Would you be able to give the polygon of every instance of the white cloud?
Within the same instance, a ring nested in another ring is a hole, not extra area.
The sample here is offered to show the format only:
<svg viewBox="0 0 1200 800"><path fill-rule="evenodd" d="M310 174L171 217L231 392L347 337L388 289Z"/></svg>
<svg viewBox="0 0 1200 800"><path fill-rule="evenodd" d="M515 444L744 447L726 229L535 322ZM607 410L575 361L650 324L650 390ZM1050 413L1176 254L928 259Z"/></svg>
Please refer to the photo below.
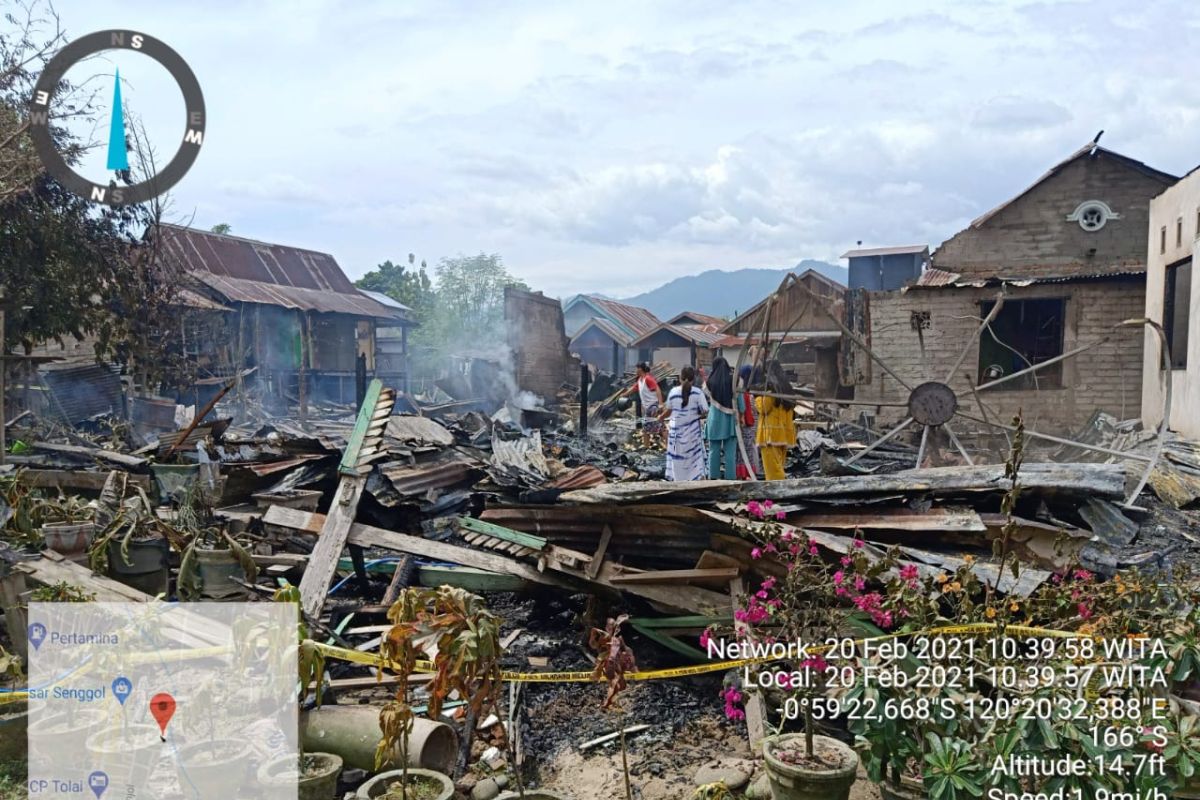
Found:
<svg viewBox="0 0 1200 800"><path fill-rule="evenodd" d="M235 4L218 0L200 16L182 6L138 0L114 6L79 0L57 0L58 10L71 33L135 24L172 44L194 68L205 91L211 121L203 156L174 193L176 208L203 226L226 221L246 237L280 238L333 253L351 274L413 251L430 261L459 252L500 251L517 274L552 295L590 289L619 295L712 267L783 266L807 257L832 258L860 239L871 244L939 243L980 212L999 204L1105 127L1105 144L1167 171L1183 172L1200 162L1193 131L1200 120L1200 50L1163 46L1163 35L1200 26L1200 4L1108 1L968 4L923 0L900 7L882 0L807 6L804 14L787 14L768 1L569 4L552 8L525 0L502 4L312 0Z"/></svg>

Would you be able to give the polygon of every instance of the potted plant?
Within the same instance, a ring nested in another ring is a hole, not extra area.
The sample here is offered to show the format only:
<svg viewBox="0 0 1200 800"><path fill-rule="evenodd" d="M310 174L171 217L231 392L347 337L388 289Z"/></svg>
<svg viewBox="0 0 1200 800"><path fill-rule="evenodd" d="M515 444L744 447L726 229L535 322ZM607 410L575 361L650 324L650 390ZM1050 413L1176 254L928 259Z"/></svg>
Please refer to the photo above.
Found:
<svg viewBox="0 0 1200 800"><path fill-rule="evenodd" d="M220 600L245 595L246 590L237 580L242 580L251 584L257 579L258 569L249 552L228 533L223 526L211 525L196 530L182 555L177 580L177 592L181 600L194 600L201 597Z"/></svg>
<svg viewBox="0 0 1200 800"><path fill-rule="evenodd" d="M434 793L439 787L444 794L432 794L430 799L443 800L453 795L453 784L446 775L409 767L409 738L416 715L409 701L409 678L428 648L435 648L432 680L427 684L429 717L438 718L446 698L453 693L466 702L462 766L469 751L476 721L484 711L497 708L502 682L500 635L500 620L489 612L481 598L457 587L444 586L434 589L413 587L404 590L387 614L392 626L384 637L380 652L386 666L398 676L398 692L380 713L381 738L376 754L377 769L392 760L398 744L400 769L381 774L359 790L360 799L388 795L399 800L425 800L416 792Z"/></svg>
<svg viewBox="0 0 1200 800"><path fill-rule="evenodd" d="M140 488L129 498L125 498L125 480L114 478L120 474L113 472L106 483L96 515L98 526L103 526L88 551L90 568L153 596L166 594L169 588L169 555L172 548L181 551L186 547L186 536L158 517L154 505Z"/></svg>
<svg viewBox="0 0 1200 800"><path fill-rule="evenodd" d="M301 748L299 760L287 755L266 761L258 769L257 776L259 784L296 786L298 800L332 800L336 795L338 780L344 765L341 757L330 753L306 752ZM299 612L301 597L298 587L289 585L280 588L274 595L274 601L293 603L297 610L297 660L299 676L299 702L304 703L312 686L318 706L321 701L325 667L324 656L309 637L308 629Z"/></svg>
<svg viewBox="0 0 1200 800"><path fill-rule="evenodd" d="M772 557L787 564L782 577L769 576L745 600L746 605L735 612L736 632L740 639L766 635L786 641L821 642L838 633L846 624L841 571L835 572L821 557L818 547L803 532L783 525L784 515L769 501L747 503L745 532L761 544L750 552L753 558ZM784 733L781 727L774 735L764 738L762 745L768 779L776 800L846 800L856 777L859 758L851 747L834 738L817 734L812 708L815 699L826 694L825 674L827 665L821 656L811 656L798 663L789 675L789 686L784 690L804 725L801 733ZM884 614L876 596L859 607L878 616L882 623Z"/></svg>
<svg viewBox="0 0 1200 800"><path fill-rule="evenodd" d="M85 553L91 544L95 531L95 507L72 495L65 495L55 501L44 502L43 511L42 535L47 547L63 555L70 556Z"/></svg>

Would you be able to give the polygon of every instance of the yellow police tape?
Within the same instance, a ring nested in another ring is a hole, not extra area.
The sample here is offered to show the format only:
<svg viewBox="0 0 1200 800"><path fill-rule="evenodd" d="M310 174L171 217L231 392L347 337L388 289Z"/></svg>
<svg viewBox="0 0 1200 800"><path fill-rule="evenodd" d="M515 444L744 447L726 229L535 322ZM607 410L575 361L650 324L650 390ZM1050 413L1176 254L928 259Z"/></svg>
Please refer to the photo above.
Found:
<svg viewBox="0 0 1200 800"><path fill-rule="evenodd" d="M755 664L769 663L783 660L774 656L746 659L716 661L674 668L633 672L626 675L627 680L641 681L687 677L725 671ZM964 625L953 625L914 631L887 634L853 640L855 647L878 641L932 635L978 634L990 632L1002 628L998 623L975 623ZM575 671L571 672L503 672L503 679L512 682L534 683L589 682L604 681L603 677L597 678L592 671ZM381 654L352 650L314 642L317 651L326 657L376 667L387 666ZM1046 636L1056 638L1086 638L1078 633L1018 625L1003 626L1004 633L1022 636ZM230 652L228 647L214 647L178 652L170 660L192 657L213 656ZM0 704L26 699L28 692L0 692ZM432 672L435 666L429 661L417 661L418 672ZM828 645L809 646L808 653L820 654L829 650ZM156 653L153 658L158 659L168 655Z"/></svg>
<svg viewBox="0 0 1200 800"><path fill-rule="evenodd" d="M747 659L716 661L674 668L627 673L625 679L639 681L687 677L716 672L721 672L746 666L783 660L774 656ZM965 625L947 626L916 631L889 634L853 640L855 647L871 642L919 636L987 633L1001 627L993 623L976 623ZM512 682L589 682L604 681L603 677L597 678L592 671L534 673L503 672L502 679ZM318 643L317 650L327 657L378 667L386 665L382 656ZM1058 638L1082 638L1078 633L1007 624L1004 628L1006 633L1029 636L1048 636ZM418 661L417 672L430 672L435 667L429 661ZM807 653L816 654L827 652L829 646L809 646Z"/></svg>

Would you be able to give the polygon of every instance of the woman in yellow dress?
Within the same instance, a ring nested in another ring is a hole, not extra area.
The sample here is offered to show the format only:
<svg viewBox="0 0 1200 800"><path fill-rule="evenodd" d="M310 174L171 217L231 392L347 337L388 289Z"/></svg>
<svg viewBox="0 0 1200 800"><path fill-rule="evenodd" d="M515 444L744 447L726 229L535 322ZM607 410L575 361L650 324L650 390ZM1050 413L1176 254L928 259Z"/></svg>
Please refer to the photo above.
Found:
<svg viewBox="0 0 1200 800"><path fill-rule="evenodd" d="M755 402L759 420L756 440L760 450L765 480L780 480L786 478L785 467L788 450L796 444L796 435L794 419L794 402L767 396L758 396ZM794 390L784 374L781 364L775 359L767 363L767 392L783 395L794 395Z"/></svg>

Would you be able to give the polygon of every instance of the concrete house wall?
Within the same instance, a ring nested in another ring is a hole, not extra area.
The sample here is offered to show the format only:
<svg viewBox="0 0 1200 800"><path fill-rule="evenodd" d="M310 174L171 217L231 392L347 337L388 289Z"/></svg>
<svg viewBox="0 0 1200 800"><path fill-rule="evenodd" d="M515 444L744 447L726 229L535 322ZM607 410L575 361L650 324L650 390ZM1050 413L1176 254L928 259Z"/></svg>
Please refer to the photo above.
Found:
<svg viewBox="0 0 1200 800"><path fill-rule="evenodd" d="M1195 272L1196 256L1200 250L1200 170L1196 170L1157 197L1150 204L1148 227L1147 277L1145 315L1150 319L1163 324L1167 267L1192 256L1186 363L1186 368L1163 371L1162 354L1159 336L1151 331L1146 331L1142 392L1142 421L1147 426L1157 426L1161 421L1165 379L1170 379L1172 395L1169 427L1187 437L1200 438L1200 285Z"/></svg>
<svg viewBox="0 0 1200 800"><path fill-rule="evenodd" d="M1061 272L1065 268L1083 272L1092 266L1099 270L1123 262L1140 265L1145 263L1149 200L1174 182L1130 166L1127 160L1101 149L1095 156L1084 155L1064 163L1051 175L977 226L973 224L943 243L932 256L932 267L959 273L966 278L978 273L994 274L997 268L1011 268L1016 278L1024 276L1023 266L1040 272ZM1099 231L1086 231L1076 222L1067 219L1082 202L1096 200L1106 203L1120 218L1109 219Z"/></svg>
<svg viewBox="0 0 1200 800"><path fill-rule="evenodd" d="M999 288L949 288L915 289L905 293L873 293L871 297L871 346L876 353L912 387L928 380L943 381L965 345L969 350L961 368L948 384L957 392L968 392L960 407L967 415L982 416L970 392L972 382L979 386L979 329L982 302L993 303ZM1139 332L1131 330L1118 333L1108 342L1064 363L1060 387L1010 390L1002 386L981 393L989 418L1007 425L1018 411L1023 411L1027 427L1049 433L1073 432L1096 410L1104 410L1123 419L1139 415L1143 341ZM1145 295L1137 275L1132 279L1009 287L1006 302L1040 298L1065 298L1063 351L1102 339L1112 332L1112 322L1141 316ZM855 398L885 402L907 402L908 392L881 369L874 369L870 385L858 385ZM928 313L928 328L923 331L928 371L922 370L920 343L912 322L913 313ZM879 410L877 420L895 422L907 415L905 408L885 407ZM956 431L989 429L964 420L953 423Z"/></svg>
<svg viewBox="0 0 1200 800"><path fill-rule="evenodd" d="M880 357L913 387L926 380L944 381L964 346L969 350L960 370L948 382L954 390L968 393L960 401L964 413L981 416L970 387L985 382L979 371L980 325L984 304L993 302L1003 283L1008 304L1029 299L1063 299L1061 353L1110 337L1109 341L1063 363L1060 380L1048 386L1013 388L1004 385L981 393L990 418L1005 424L1021 409L1029 427L1048 433L1074 432L1098 409L1126 418L1142 414L1143 335L1133 329L1113 330L1114 323L1143 316L1146 302L1145 267L1150 200L1176 179L1109 151L1085 147L1050 171L1024 193L982 217L944 243L932 256L932 268L908 291L870 294L870 344ZM881 370L875 369L870 384L857 386L856 399L905 402L909 393ZM1072 215L1089 200L1105 204L1113 213L1098 230L1085 230ZM879 408L880 419L895 420L906 416L905 408ZM927 368L923 369L917 326L922 324ZM963 419L954 423L955 428L986 430Z"/></svg>

